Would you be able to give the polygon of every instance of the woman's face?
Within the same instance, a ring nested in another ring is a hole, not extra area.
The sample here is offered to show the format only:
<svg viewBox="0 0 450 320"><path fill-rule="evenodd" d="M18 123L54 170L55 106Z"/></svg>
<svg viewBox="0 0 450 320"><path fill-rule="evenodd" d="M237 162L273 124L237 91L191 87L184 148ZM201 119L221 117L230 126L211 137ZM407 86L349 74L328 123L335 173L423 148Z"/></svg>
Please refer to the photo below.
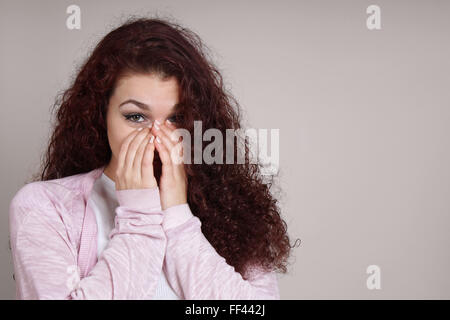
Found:
<svg viewBox="0 0 450 320"><path fill-rule="evenodd" d="M143 75L134 74L119 79L113 94L110 99L107 110L107 134L112 154L111 160L103 172L114 181L117 164L121 145L124 139L134 130L141 127L147 127L157 119L161 123L167 119L170 121L175 121L175 106L178 102L179 89L177 80L173 77L168 80L162 80L158 75ZM155 151L155 162L160 161L156 149ZM155 178L159 180L158 174L155 172ZM157 166L154 171L158 170Z"/></svg>

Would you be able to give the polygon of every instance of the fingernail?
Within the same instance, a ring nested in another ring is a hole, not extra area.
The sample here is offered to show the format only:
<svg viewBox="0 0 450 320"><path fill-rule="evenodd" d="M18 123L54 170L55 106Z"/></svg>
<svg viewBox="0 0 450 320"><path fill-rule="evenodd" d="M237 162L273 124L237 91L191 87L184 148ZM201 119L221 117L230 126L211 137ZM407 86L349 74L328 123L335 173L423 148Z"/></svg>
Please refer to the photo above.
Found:
<svg viewBox="0 0 450 320"><path fill-rule="evenodd" d="M139 131L140 131L144 128L141 127L136 130Z"/></svg>
<svg viewBox="0 0 450 320"><path fill-rule="evenodd" d="M156 124L160 125L161 123L157 120L155 120Z"/></svg>
<svg viewBox="0 0 450 320"><path fill-rule="evenodd" d="M155 122L155 128L156 130L160 130L159 124Z"/></svg>
<svg viewBox="0 0 450 320"><path fill-rule="evenodd" d="M152 135L149 142L152 143L153 143L154 137L153 135Z"/></svg>
<svg viewBox="0 0 450 320"><path fill-rule="evenodd" d="M151 128L152 127L152 123L151 122L148 126L148 128Z"/></svg>
<svg viewBox="0 0 450 320"><path fill-rule="evenodd" d="M158 143L161 143L161 141L159 137L157 135L156 139Z"/></svg>

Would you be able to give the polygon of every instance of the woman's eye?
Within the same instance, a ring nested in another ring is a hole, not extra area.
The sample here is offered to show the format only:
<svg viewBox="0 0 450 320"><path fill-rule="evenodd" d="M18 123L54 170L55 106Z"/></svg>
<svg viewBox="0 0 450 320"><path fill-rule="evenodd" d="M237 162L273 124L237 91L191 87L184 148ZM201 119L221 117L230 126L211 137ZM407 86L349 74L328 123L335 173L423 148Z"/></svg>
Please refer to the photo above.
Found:
<svg viewBox="0 0 450 320"><path fill-rule="evenodd" d="M174 123L178 120L177 119L176 115L172 116L167 119L172 123Z"/></svg>
<svg viewBox="0 0 450 320"><path fill-rule="evenodd" d="M175 124L176 123L180 121L181 121L182 117L183 116L179 115L176 114L168 118L168 119L170 122Z"/></svg>
<svg viewBox="0 0 450 320"><path fill-rule="evenodd" d="M144 118L144 116L140 114L127 114L129 115L125 115L126 120L136 123L140 123L144 121L145 120ZM142 118L144 119L144 120L142 121L138 121L139 117Z"/></svg>

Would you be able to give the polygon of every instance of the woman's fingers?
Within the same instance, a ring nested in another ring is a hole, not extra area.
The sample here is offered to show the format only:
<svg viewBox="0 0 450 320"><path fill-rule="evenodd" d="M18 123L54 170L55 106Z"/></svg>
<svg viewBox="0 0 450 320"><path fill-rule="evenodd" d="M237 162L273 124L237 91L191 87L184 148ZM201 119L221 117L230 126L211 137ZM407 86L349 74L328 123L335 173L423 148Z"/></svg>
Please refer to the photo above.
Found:
<svg viewBox="0 0 450 320"><path fill-rule="evenodd" d="M133 170L134 166L134 159L136 155L137 150L139 146L144 139L146 135L148 132L148 128L144 128L143 130L139 127L140 132L133 138L128 147L127 154L125 160L125 167L129 170Z"/></svg>
<svg viewBox="0 0 450 320"><path fill-rule="evenodd" d="M173 171L175 176L182 179L187 182L186 175L184 167L184 140L180 140L181 135L176 131L177 127L172 123L168 120L166 120L165 125L161 127L166 136L173 142L170 153L173 165Z"/></svg>
<svg viewBox="0 0 450 320"><path fill-rule="evenodd" d="M144 152L150 137L150 133L149 129L146 128L142 131L146 131L145 135L141 141L136 151L136 152L133 163L133 167L138 171L139 171L139 175L141 175L142 159L143 159Z"/></svg>
<svg viewBox="0 0 450 320"><path fill-rule="evenodd" d="M158 151L163 165L162 169L162 173L167 172L165 173L170 173L171 171L172 162L170 158L170 154L172 147L172 142L168 138L165 133L166 129L164 125L155 120L153 127L152 132L155 136L155 146Z"/></svg>
<svg viewBox="0 0 450 320"><path fill-rule="evenodd" d="M172 162L171 160L169 151L160 138L160 137L156 136L155 141L154 139L156 149L158 150L162 165L162 175L165 175L172 174Z"/></svg>
<svg viewBox="0 0 450 320"><path fill-rule="evenodd" d="M130 178L131 174L127 164L127 158L129 147L132 142L139 134L139 130L133 130L124 140L121 145L118 158L118 165L116 169L116 190L120 190L129 188L130 182Z"/></svg>
<svg viewBox="0 0 450 320"><path fill-rule="evenodd" d="M176 144L176 143L180 141L180 136L176 131L177 127L171 122L169 120L165 120L167 121L163 124L165 125L161 127L170 139L172 141Z"/></svg>
<svg viewBox="0 0 450 320"><path fill-rule="evenodd" d="M165 163L163 159L167 159L166 164L166 171L170 172L174 177L186 181L186 176L184 168L183 157L183 149L184 141L179 141L179 136L175 131L175 127L170 128L164 125L160 125L160 130L155 130L160 138L160 143L156 142L156 146L157 148L163 163ZM165 166L163 164L163 172Z"/></svg>
<svg viewBox="0 0 450 320"><path fill-rule="evenodd" d="M155 180L154 173L153 165L155 145L154 144L154 136L151 134L149 134L148 139L148 141L144 150L144 155L143 155L141 172L143 181L144 181L150 185L147 187L152 187L157 185L156 178Z"/></svg>
<svg viewBox="0 0 450 320"><path fill-rule="evenodd" d="M148 127L143 130L141 128L132 132L122 143L118 161L118 166L116 174L118 182L118 189L135 189L146 188L146 185L152 184L142 180L141 166L144 150L148 141L144 139L149 133Z"/></svg>
<svg viewBox="0 0 450 320"><path fill-rule="evenodd" d="M163 209L171 207L178 204L187 203L187 180L184 173L184 165L177 165L173 153L180 149L176 140L172 139L175 128L167 126L166 124L160 124L156 120L152 131L157 137L155 141L155 146L158 151L162 164L162 173L160 181L161 195L161 205Z"/></svg>
<svg viewBox="0 0 450 320"><path fill-rule="evenodd" d="M176 142L172 140L171 139L171 134L173 130L169 129L166 125L162 124L158 124L155 120L154 130L153 131L156 136L159 136L162 141L169 150L170 151L175 144Z"/></svg>
<svg viewBox="0 0 450 320"><path fill-rule="evenodd" d="M172 124L168 125L169 121L165 121L167 122L158 126L155 125L155 129L154 131L156 135L160 137L161 142L167 149L173 164L180 164L182 161L182 147L179 141L180 135L175 132L175 128Z"/></svg>
<svg viewBox="0 0 450 320"><path fill-rule="evenodd" d="M138 130L134 130L125 138L121 145L120 152L119 150L118 164L118 168L116 169L120 170L124 168L125 166L125 161L127 154L128 147L130 143L133 139L139 132Z"/></svg>
<svg viewBox="0 0 450 320"><path fill-rule="evenodd" d="M174 146L172 150L171 155L174 165L178 165L183 164L183 155L184 157L183 148L183 141L179 142Z"/></svg>

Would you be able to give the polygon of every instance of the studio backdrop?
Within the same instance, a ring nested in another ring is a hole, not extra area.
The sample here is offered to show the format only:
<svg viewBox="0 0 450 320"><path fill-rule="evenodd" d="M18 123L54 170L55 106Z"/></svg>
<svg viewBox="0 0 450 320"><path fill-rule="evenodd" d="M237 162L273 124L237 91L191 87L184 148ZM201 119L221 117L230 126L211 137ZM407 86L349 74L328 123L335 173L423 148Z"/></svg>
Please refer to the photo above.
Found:
<svg viewBox="0 0 450 320"><path fill-rule="evenodd" d="M245 128L267 129L268 157L272 164L276 194L292 245L287 272L278 276L281 299L450 299L450 165L450 41L450 1L367 1L333 0L309 1L211 1L207 0L101 1L46 1L0 0L0 128L1 132L0 299L15 299L14 269L9 242L9 204L16 193L38 170L52 131L52 107L58 95L69 87L78 69L102 37L131 16L167 18L188 28L199 35L223 77L225 85L242 107Z"/></svg>

